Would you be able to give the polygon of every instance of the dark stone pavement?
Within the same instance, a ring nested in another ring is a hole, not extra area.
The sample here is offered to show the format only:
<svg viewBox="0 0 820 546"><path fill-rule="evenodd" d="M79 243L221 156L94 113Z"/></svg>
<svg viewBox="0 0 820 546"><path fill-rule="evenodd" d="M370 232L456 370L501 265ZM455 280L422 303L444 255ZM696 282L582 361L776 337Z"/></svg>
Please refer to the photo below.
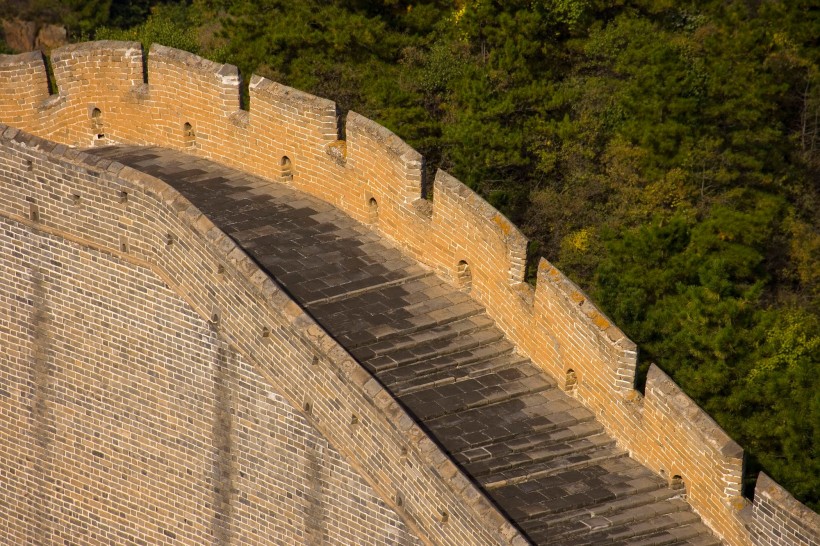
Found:
<svg viewBox="0 0 820 546"><path fill-rule="evenodd" d="M161 178L182 193L274 277L325 329L392 392L462 468L534 543L570 545L715 545L719 543L681 497L681 493L627 456L581 404L558 389L554 380L518 354L478 303L405 255L374 232L324 202L293 189L201 159L161 148L107 147L88 150Z"/></svg>

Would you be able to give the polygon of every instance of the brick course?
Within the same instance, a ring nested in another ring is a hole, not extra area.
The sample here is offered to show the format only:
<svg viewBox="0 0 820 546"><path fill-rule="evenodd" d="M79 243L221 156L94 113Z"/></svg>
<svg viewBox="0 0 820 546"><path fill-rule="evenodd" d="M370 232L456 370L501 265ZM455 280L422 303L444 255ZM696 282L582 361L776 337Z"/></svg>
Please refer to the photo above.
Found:
<svg viewBox="0 0 820 546"><path fill-rule="evenodd" d="M820 516L798 502L786 491L764 473L761 473L756 484L754 503L751 507L750 523L753 543L757 546L820 546Z"/></svg>
<svg viewBox="0 0 820 546"><path fill-rule="evenodd" d="M10 308L2 340L14 378L8 382L24 384L43 405L42 417L30 419L24 401L2 408L9 421L3 471L22 474L7 509L13 524L6 537L46 542L87 536L87 544L135 540L158 544L174 535L184 543L237 540L252 543L416 543L484 544L516 542L517 532L452 465L388 395L230 240L169 186L138 171L3 127L0 142L0 215L4 222L4 248L13 248L5 273L12 279L2 301ZM65 449L62 430L51 421L64 418L83 433ZM59 495L49 476L71 481L70 502ZM31 287L23 281L37 259L43 278ZM111 510L114 491L122 493L122 506L105 518L97 510ZM112 455L121 442L136 448L138 455ZM81 518L59 507L86 502ZM20 309L20 298L42 307L35 315ZM68 398L82 401L77 409L54 406ZM126 475L110 483L99 472ZM152 473L131 483L128 472ZM351 429L348 416L358 414L361 425ZM54 281L55 268L71 268ZM395 506L396 491L402 491L402 507ZM37 283L51 288L40 298ZM442 509L450 513L447 523L439 521ZM69 397L57 388L82 391ZM18 436L33 443L13 443Z"/></svg>
<svg viewBox="0 0 820 546"><path fill-rule="evenodd" d="M731 544L749 544L750 536L739 513L745 502L740 495L743 451L657 368L651 370L644 396L633 389L637 347L570 281L545 260L540 263L536 288L524 283L526 241L514 225L459 182L441 171L432 185L423 179L423 158L389 131L352 111L347 117L345 141L340 141L335 104L255 76L251 79L249 111L239 109L239 78L235 68L160 46L151 47L144 83L139 43L100 42L68 46L52 53L59 95L49 97L42 58L35 54L0 57L0 121L70 146L85 147L108 143L153 144L186 151L267 178L287 183L326 201L372 227L445 278L459 283L460 266L469 265L471 296L481 303L523 354L562 383L572 376L573 392L631 455L661 475L684 482L690 504L718 535ZM81 216L67 206L41 203L42 195L17 195L5 205L8 218L31 218L33 206L42 207L39 229L53 225L107 249L120 249L164 278L203 317L216 318L225 341L246 357L260 349L260 340L244 339L240 332L257 330L273 320L261 314L236 315L233 305L218 297L224 288L198 293L190 289L206 281L191 276L203 274L209 283L232 283L209 270L226 261L248 279L256 279L256 291L236 286L237 298L258 303L259 297L286 310L288 327L310 337L316 328L268 279L262 279L239 249L169 189L134 171L103 165L104 176L76 163L74 152L53 144L39 143L51 156L34 155L30 160L48 172L55 155L70 159L66 168L83 184L99 184L100 175L112 189L136 184L188 224L170 222L151 207L127 215L109 198L95 197L95 215ZM362 461L362 466L385 464L364 444L334 435L318 426L349 461ZM300 388L305 368L276 369L276 378L294 374L281 394L298 408L311 394ZM197 226L196 244L211 254L186 263L205 264L193 270L178 267L192 247L190 225ZM323 390L346 409L374 403L368 397L339 399L339 392ZM21 159L5 177L17 183L40 176L21 174L27 169ZM322 424L334 410L312 399L314 420ZM318 346L344 362L344 352L318 333ZM429 530L442 525L403 515L412 528ZM503 522L493 521L491 535L516 536ZM351 362L346 364L352 385L366 380ZM387 400L380 412L400 419L401 411ZM224 324L243 324L236 334L228 334ZM384 429L384 435L402 436L405 431ZM54 193L46 181L38 191ZM283 362L297 353L276 355ZM160 259L169 267L156 269Z"/></svg>
<svg viewBox="0 0 820 546"><path fill-rule="evenodd" d="M30 325L30 335L21 344L15 327L3 332L3 345L19 347L20 358L3 353L4 396L1 402L4 469L7 473L0 541L4 544L72 544L271 543L271 536L284 543L307 543L314 532L313 543L416 543L402 522L315 429L201 318L151 270L4 218L1 228L22 257L2 255L0 302L6 316L17 325Z"/></svg>

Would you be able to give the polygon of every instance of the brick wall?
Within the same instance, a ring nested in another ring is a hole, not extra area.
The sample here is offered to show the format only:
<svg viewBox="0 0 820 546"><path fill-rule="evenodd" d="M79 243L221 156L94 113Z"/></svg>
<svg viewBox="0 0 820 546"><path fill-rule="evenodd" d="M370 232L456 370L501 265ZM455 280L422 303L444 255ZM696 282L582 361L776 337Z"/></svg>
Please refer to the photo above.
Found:
<svg viewBox="0 0 820 546"><path fill-rule="evenodd" d="M743 451L659 370L652 369L644 396L633 389L638 349L577 287L545 260L541 260L535 289L524 282L526 240L510 222L457 180L440 171L433 184L423 178L423 157L388 130L352 111L347 115L345 141L340 140L335 103L254 76L251 80L249 110L239 110L239 81L235 68L160 46L153 46L148 57L146 84L133 79L136 43L91 43L57 50L55 57L70 63L64 67L66 86L61 85L59 97L30 96L11 87L0 88L1 120L51 138L59 138L53 128L72 120L60 135L62 143L86 146L96 142L88 111L91 104L102 110L106 142L150 143L185 150L273 180L282 180L327 201L373 227L446 278L469 289L521 351L562 383L570 376L573 395L582 400L631 455L671 481L682 482L692 506L717 533L731 544L749 544L749 534L739 513L745 502L740 495ZM108 70L117 69L105 59L118 58L124 78L133 88L101 89L102 83L70 86L68 80L96 81L95 58ZM39 82L38 60L30 56L0 57L0 70ZM59 102L60 108L41 106Z"/></svg>
<svg viewBox="0 0 820 546"><path fill-rule="evenodd" d="M4 246L15 250L0 255L0 307L5 323L1 331L3 388L0 398L0 429L3 481L0 544L269 544L274 538L285 543L417 544L402 522L318 432L201 318L149 269L13 220L0 219Z"/></svg>
<svg viewBox="0 0 820 546"><path fill-rule="evenodd" d="M227 238L173 189L148 175L0 126L0 209L3 243L0 323L5 387L0 395L4 447L0 452L0 472L5 476L0 537L10 543L72 540L87 544L134 542L228 543L414 543L485 544L521 542L521 537L421 431L390 396ZM450 513L447 522L440 521L441 510Z"/></svg>
<svg viewBox="0 0 820 546"><path fill-rule="evenodd" d="M754 502L751 508L751 519L752 541L755 546L820 546L820 516L798 502L786 491L765 474L761 472L756 485Z"/></svg>
<svg viewBox="0 0 820 546"><path fill-rule="evenodd" d="M56 96L52 97L49 92L48 78L42 52L36 51L18 55L0 55L0 113L4 122L17 127L24 127L33 132L43 133L43 121L53 117L43 111L52 109L55 103L61 100Z"/></svg>

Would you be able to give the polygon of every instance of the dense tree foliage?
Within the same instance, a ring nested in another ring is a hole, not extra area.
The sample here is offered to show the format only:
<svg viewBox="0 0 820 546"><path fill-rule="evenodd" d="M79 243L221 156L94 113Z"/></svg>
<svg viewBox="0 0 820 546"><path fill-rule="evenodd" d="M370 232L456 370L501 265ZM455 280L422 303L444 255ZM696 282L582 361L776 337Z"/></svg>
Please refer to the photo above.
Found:
<svg viewBox="0 0 820 546"><path fill-rule="evenodd" d="M159 3L155 0L12 0L0 0L0 19L15 18L43 23L59 23L65 26L71 36L77 39L88 37L94 29L107 24L122 28L126 28L141 23L149 13L151 5Z"/></svg>
<svg viewBox="0 0 820 546"><path fill-rule="evenodd" d="M518 223L531 238L534 255L545 255L581 284L641 348L643 369L655 361L747 449L753 470L761 467L816 510L820 502L820 186L820 6L810 0L710 0L690 3L667 0L370 0L197 0L181 4L95 0L62 2L8 0L20 13L33 6L99 37L158 41L238 65L244 74L256 73L335 100L343 110L355 109L392 129L427 156L430 166L448 169Z"/></svg>

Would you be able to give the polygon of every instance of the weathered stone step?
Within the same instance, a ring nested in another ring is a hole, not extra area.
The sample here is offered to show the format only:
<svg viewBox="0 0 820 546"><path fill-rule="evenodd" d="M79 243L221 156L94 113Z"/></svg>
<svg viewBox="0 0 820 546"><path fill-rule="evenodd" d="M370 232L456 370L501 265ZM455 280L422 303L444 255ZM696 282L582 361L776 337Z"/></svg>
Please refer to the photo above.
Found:
<svg viewBox="0 0 820 546"><path fill-rule="evenodd" d="M512 354L507 354L500 357L478 361L465 366L446 368L442 370L436 370L430 373L415 377L405 382L389 384L390 390L400 397L413 393L449 384L459 383L467 380L483 378L496 375L511 370L522 375L533 375L528 370L534 369L527 358ZM539 373L536 369L533 373Z"/></svg>
<svg viewBox="0 0 820 546"><path fill-rule="evenodd" d="M310 244L306 241L300 245L293 245L294 241L283 243L282 239L294 236L286 232L260 235L253 235L259 231L250 231L247 240L241 240L238 233L228 233L237 241L266 269L303 304L325 300L333 302L350 293L366 294L380 286L385 290L412 280L430 276L430 272L405 260L387 258L383 261L372 261L354 251L356 246L347 254L335 248L336 242ZM261 226L256 230L262 230L268 226Z"/></svg>
<svg viewBox="0 0 820 546"><path fill-rule="evenodd" d="M281 281L296 301L302 305L307 306L308 302L323 301L335 302L350 297L349 294L364 295L380 289L400 286L410 281L428 276L426 272L416 272L412 269L386 272L380 268L373 267L369 270L361 269L358 274L345 273L344 268L350 264L341 263L331 264L321 270L312 271L304 269L303 274L295 273L283 273L276 279ZM259 261L265 268L272 269L267 257L262 257ZM283 282L282 277L286 278Z"/></svg>
<svg viewBox="0 0 820 546"><path fill-rule="evenodd" d="M691 511L663 515L653 521L641 522L623 526L619 529L611 529L592 539L578 544L582 546L601 544L601 539L612 543L633 546L671 546L685 543L703 534L708 533L708 529L700 522L698 516Z"/></svg>
<svg viewBox="0 0 820 546"><path fill-rule="evenodd" d="M314 256L322 252L339 250L336 243L343 238L348 249L354 249L354 252L343 252L336 256L361 256L369 264L387 261L388 258L396 259L401 255L394 252L385 257L382 252L388 248L375 233L358 229L353 219L339 218L332 222L333 208L326 203L309 201L292 190L271 184L259 189L221 186L229 192L223 196L218 186L207 182L175 184L177 189L191 198L192 203L203 209L208 208L208 215L241 241L250 241L266 236L265 244L284 249L306 249L300 256Z"/></svg>
<svg viewBox="0 0 820 546"><path fill-rule="evenodd" d="M666 488L666 483L627 457L622 457L559 472L525 482L505 485L491 491L492 497L514 520L522 525L532 519L548 519L553 515L569 511L576 511L635 495Z"/></svg>
<svg viewBox="0 0 820 546"><path fill-rule="evenodd" d="M602 427L595 421L591 419L571 425L560 427L545 431L533 433L529 430L511 436L494 438L482 444L474 444L459 452L453 453L454 459L463 464L472 463L496 457L501 457L511 453L522 453L532 449L539 449L549 445L554 445L602 433Z"/></svg>
<svg viewBox="0 0 820 546"><path fill-rule="evenodd" d="M383 324L372 328L373 339L350 345L349 350L354 350L373 343L386 342L417 334L423 331L471 318L482 314L483 310L470 302L460 302L435 310L414 315L406 319L408 325L402 329L394 325ZM402 310L410 314L416 311L412 307L407 307Z"/></svg>
<svg viewBox="0 0 820 546"><path fill-rule="evenodd" d="M349 298L312 305L308 311L349 350L375 341L384 340L455 321L482 313L483 309L463 294L446 291L441 280L433 276L426 276L402 284L355 295Z"/></svg>
<svg viewBox="0 0 820 546"><path fill-rule="evenodd" d="M721 541L716 538L706 526L702 524L697 525L703 529L703 530L700 534L690 538L685 539L673 544L683 546L720 546L722 545Z"/></svg>
<svg viewBox="0 0 820 546"><path fill-rule="evenodd" d="M577 404L567 403L565 395L556 389L552 389L538 393L523 395L514 399L426 421L425 425L451 453L522 435L554 430L594 419L592 413Z"/></svg>
<svg viewBox="0 0 820 546"><path fill-rule="evenodd" d="M543 514L537 517L520 521L523 530L528 533L537 533L544 529L552 529L557 526L575 522L581 523L588 520L600 517L609 517L634 508L650 512L655 504L661 504L671 500L677 493L658 480L655 489L634 494L613 500L608 499L596 504L585 506L583 508L556 513ZM586 527L591 528L592 524Z"/></svg>
<svg viewBox="0 0 820 546"><path fill-rule="evenodd" d="M410 384L418 380L423 381L429 376L439 374L446 375L450 373L458 374L461 369L469 369L472 365L491 362L495 359L516 358L514 354L514 346L505 339L495 343L445 355L439 355L433 358L385 371L380 373L380 378L386 385L391 387L395 385Z"/></svg>
<svg viewBox="0 0 820 546"><path fill-rule="evenodd" d="M460 352L497 342L503 339L503 335L496 327L492 326L473 332L468 336L455 337L427 343L419 344L411 348L388 352L376 355L371 351L357 350L350 352L367 367L378 374L384 370L412 364L420 361L438 356Z"/></svg>
<svg viewBox="0 0 820 546"><path fill-rule="evenodd" d="M335 302L369 293L391 287L404 285L405 284L422 278L434 276L434 273L427 271L420 271L420 272L393 280L385 281L379 284L368 284L364 281L370 280L369 278L358 281L354 281L345 285L346 291L335 296L331 296L306 302L303 304L309 308L313 306Z"/></svg>
<svg viewBox="0 0 820 546"><path fill-rule="evenodd" d="M676 544L699 536L702 531L694 525L699 522L699 518L689 510L685 510L659 515L649 520L639 521L608 527L604 526L586 533L569 536L558 536L546 534L532 534L530 538L545 546L557 545L590 546L604 544L612 544L635 545L640 544L658 546Z"/></svg>
<svg viewBox="0 0 820 546"><path fill-rule="evenodd" d="M335 338L351 352L374 343L385 342L419 333L434 327L446 325L450 323L467 319L480 314L480 309L471 304L456 304L444 310L423 315L398 317L398 311L391 318L378 326L372 326L373 318L350 316L341 319L346 321L343 329L339 327ZM328 320L339 320L334 317L329 318L325 317L318 322L327 328L325 324Z"/></svg>
<svg viewBox="0 0 820 546"><path fill-rule="evenodd" d="M655 522L660 516L677 512L689 512L689 505L681 500L668 500L651 505L634 507L604 516L599 515L573 520L563 520L560 524L544 527L537 531L529 530L529 536L544 545L561 544L566 544L570 539L582 541L590 537L600 539L602 534L622 533L624 526L644 521ZM666 527L658 527L657 530L662 530Z"/></svg>
<svg viewBox="0 0 820 546"><path fill-rule="evenodd" d="M516 464L511 464L509 468L498 471L484 468L485 475L475 476L486 489L492 490L511 485L515 485L546 478L560 474L570 470L578 470L590 466L610 461L629 457L625 451L613 448L614 440L602 446L591 446L559 456L530 461L523 461Z"/></svg>
<svg viewBox="0 0 820 546"><path fill-rule="evenodd" d="M488 396L492 397L496 391L502 390L509 393L514 392L521 393L538 391L544 385L555 386L555 382L541 373L532 366L523 365L513 366L514 360L508 359L505 365L500 365L493 369L484 368L482 373L465 374L457 378L452 375L449 381L444 380L425 386L419 383L412 388L402 391L396 391L403 399L418 396L428 391L434 391L439 394L461 391L474 391L484 393ZM522 385L530 386L522 389ZM500 364L505 362L499 359Z"/></svg>
<svg viewBox="0 0 820 546"><path fill-rule="evenodd" d="M414 264L410 264L402 260L386 260L382 262L369 263L361 256L349 256L337 251L324 252L324 247L329 245L298 246L292 248L282 247L276 236L265 236L249 240L249 246L265 267L278 272L277 278L287 285L312 281L318 286L337 287L343 286L353 291L369 287L371 285L383 285L390 281L398 281L427 276L427 271ZM332 295L325 295L305 301L306 304L319 299L333 299L347 292L340 292ZM292 260L290 256L282 256L287 250L298 255L298 260ZM318 263L310 256L314 253L322 257L322 262Z"/></svg>
<svg viewBox="0 0 820 546"><path fill-rule="evenodd" d="M541 375L536 375L507 381L500 377L500 383L491 383L483 385L480 378L467 380L460 383L450 384L410 394L401 398L402 402L407 406L422 420L439 418L447 415L456 414L480 407L490 406L510 400L516 399L523 395L538 393L555 387L555 382Z"/></svg>
<svg viewBox="0 0 820 546"><path fill-rule="evenodd" d="M599 428L598 432L591 435L567 441L549 439L540 445L536 445L525 451L521 450L508 450L504 444L497 444L487 449L490 453L490 457L468 463L466 467L473 476L481 481L487 476L500 476L503 472L504 479L514 479L519 472L525 474L534 473L541 475L551 469L571 468L589 461L597 461L606 456L620 456L620 451L613 449L616 442Z"/></svg>
<svg viewBox="0 0 820 546"><path fill-rule="evenodd" d="M457 338L468 339L472 334L495 326L494 320L483 314L477 314L440 325L434 325L408 333L393 336L353 348L352 350L356 356L365 359L404 351L413 352L413 349L421 345L430 345L437 344Z"/></svg>

